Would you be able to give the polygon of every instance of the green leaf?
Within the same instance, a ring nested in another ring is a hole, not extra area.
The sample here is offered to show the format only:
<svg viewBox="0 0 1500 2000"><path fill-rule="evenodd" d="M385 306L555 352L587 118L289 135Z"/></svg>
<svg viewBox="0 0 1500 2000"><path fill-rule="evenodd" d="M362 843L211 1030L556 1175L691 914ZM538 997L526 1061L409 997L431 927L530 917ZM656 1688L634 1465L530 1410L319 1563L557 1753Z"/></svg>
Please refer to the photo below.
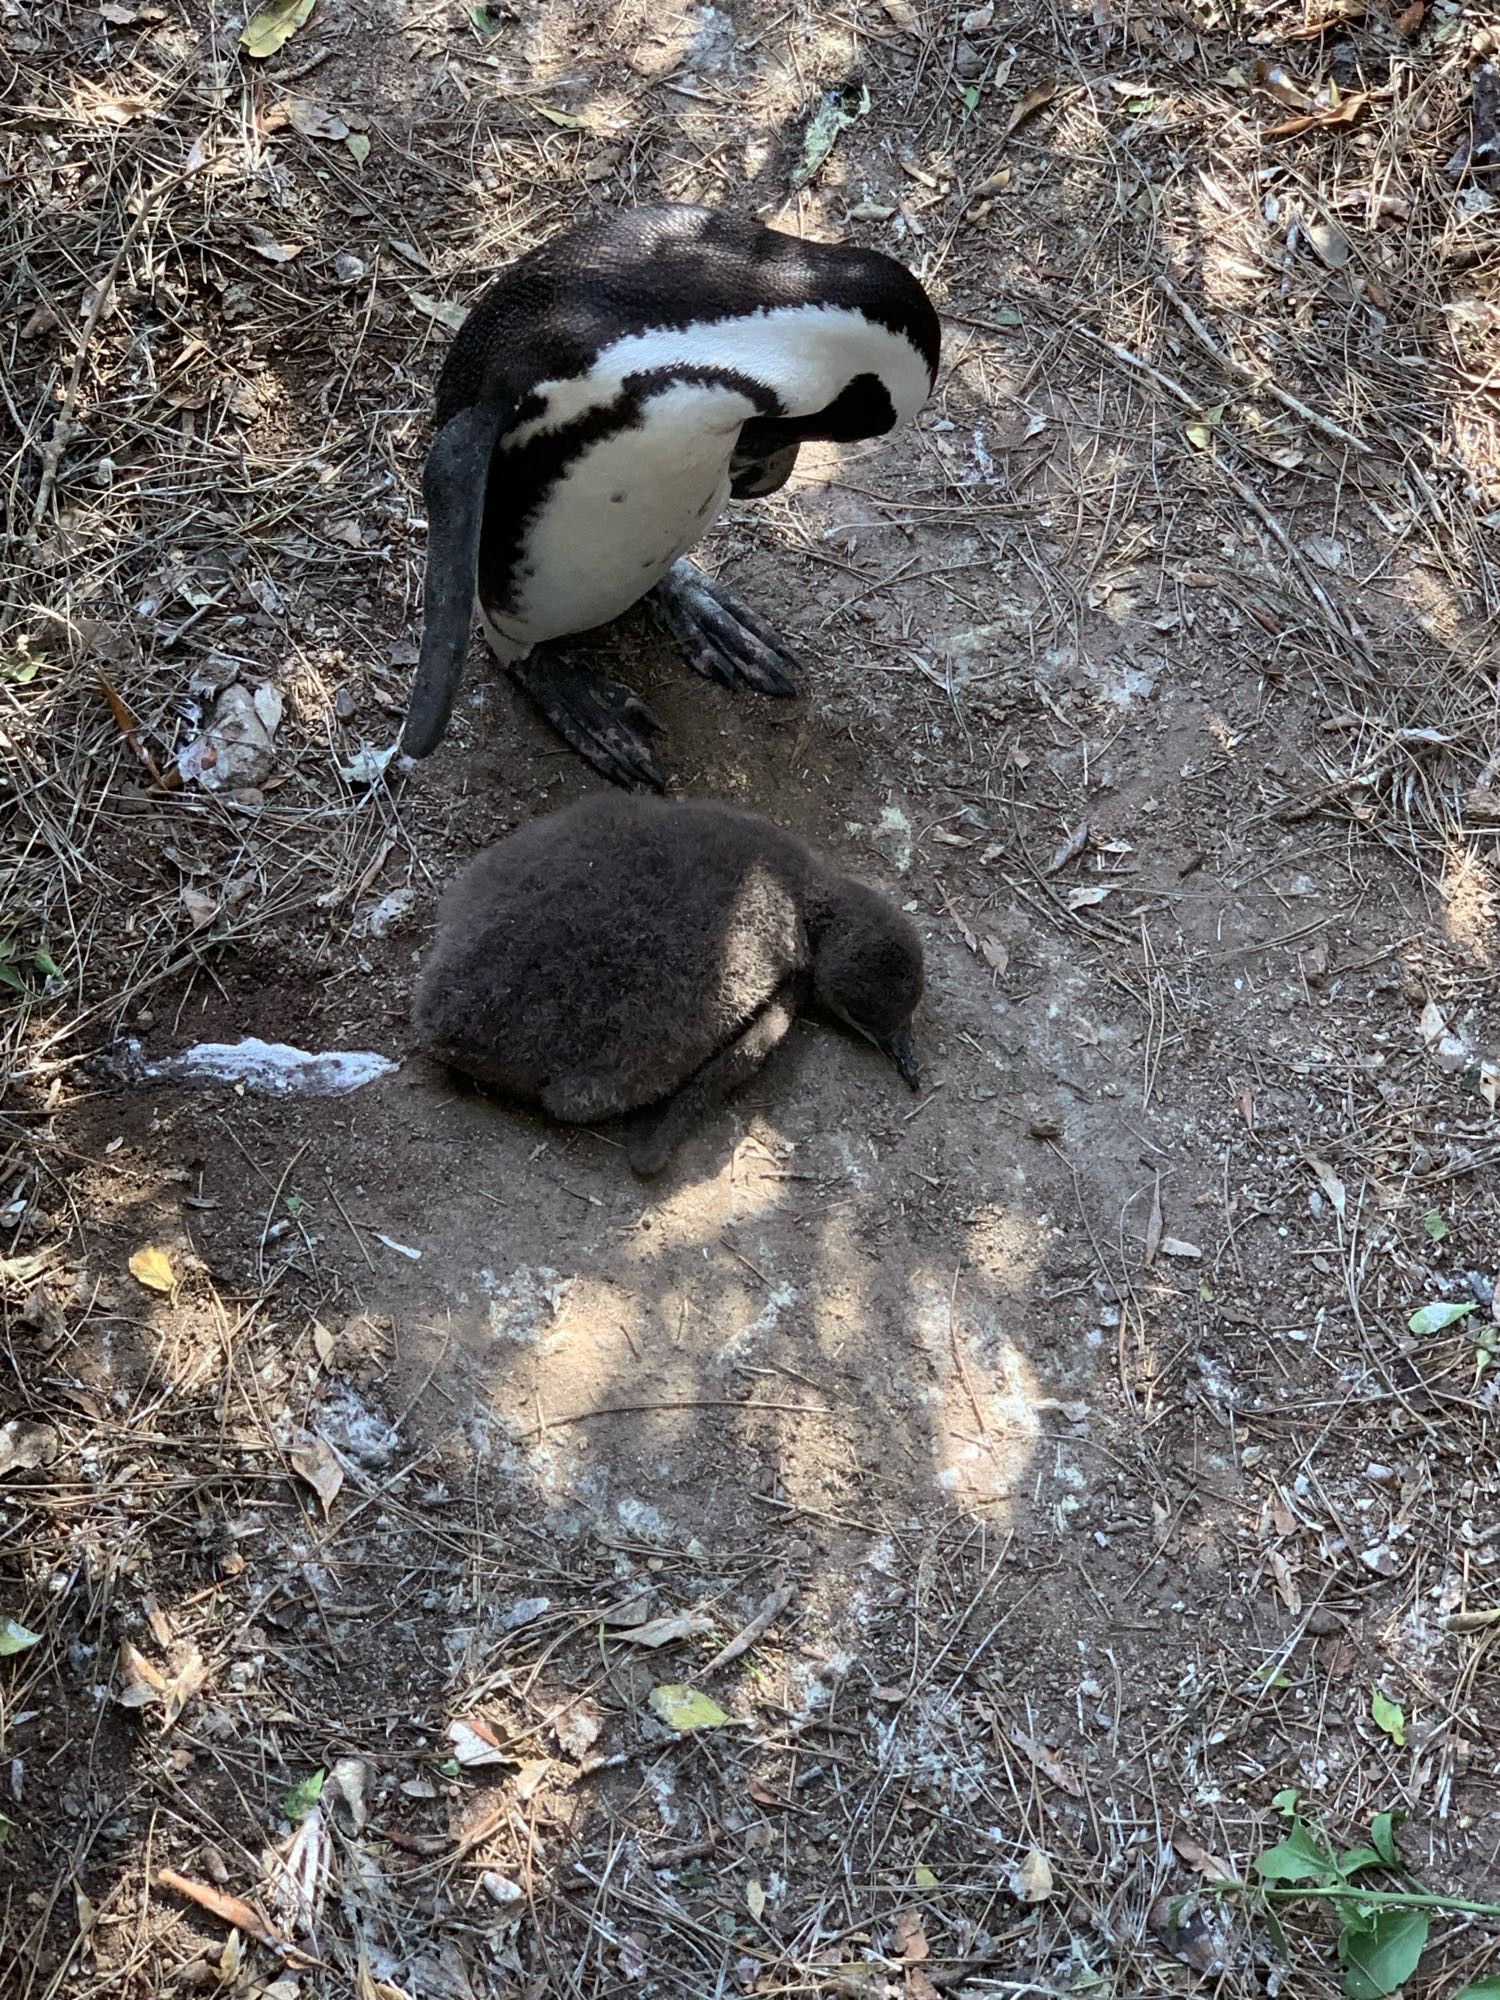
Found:
<svg viewBox="0 0 1500 2000"><path fill-rule="evenodd" d="M1007 327L1019 327L1022 323L1022 317L1019 311L1012 307L1002 307L995 313L994 320L995 325Z"/></svg>
<svg viewBox="0 0 1500 2000"><path fill-rule="evenodd" d="M536 104L532 108L555 125L563 129L575 130L583 128L584 120L577 115L541 104Z"/></svg>
<svg viewBox="0 0 1500 2000"><path fill-rule="evenodd" d="M1346 1850L1337 1857L1336 1865L1339 1873L1347 1879L1367 1868L1384 1865L1384 1857L1372 1846L1361 1846Z"/></svg>
<svg viewBox="0 0 1500 2000"><path fill-rule="evenodd" d="M346 147L358 167L362 167L369 155L371 142L367 133L350 131L345 140Z"/></svg>
<svg viewBox="0 0 1500 2000"><path fill-rule="evenodd" d="M18 685L27 685L37 676L41 663L40 659L22 651L12 659L0 664L0 671L9 682Z"/></svg>
<svg viewBox="0 0 1500 2000"><path fill-rule="evenodd" d="M1471 1300L1466 1302L1448 1302L1434 1303L1418 1309L1411 1314L1408 1321L1409 1330L1420 1335L1436 1333L1466 1318L1478 1309L1477 1302Z"/></svg>
<svg viewBox="0 0 1500 2000"><path fill-rule="evenodd" d="M295 1825L299 1823L318 1802L325 1781L325 1771L320 1768L292 1788L283 1800L282 1809L285 1817Z"/></svg>
<svg viewBox="0 0 1500 2000"><path fill-rule="evenodd" d="M707 1696L684 1684L665 1684L652 1690L649 1696L649 1706L659 1719L679 1732L723 1726L730 1720L727 1714Z"/></svg>
<svg viewBox="0 0 1500 2000"><path fill-rule="evenodd" d="M1500 1975L1490 1975L1469 1985L1453 1996L1453 2000L1500 2000Z"/></svg>
<svg viewBox="0 0 1500 2000"><path fill-rule="evenodd" d="M264 58L275 53L308 19L313 11L315 0L269 0L247 22L240 35L240 45L251 57Z"/></svg>
<svg viewBox="0 0 1500 2000"><path fill-rule="evenodd" d="M980 99L980 93L977 86L969 85L962 92L962 98L967 111L970 115L977 110Z"/></svg>
<svg viewBox="0 0 1500 2000"><path fill-rule="evenodd" d="M1440 1210L1432 1208L1423 1215L1423 1225L1432 1242L1440 1243L1447 1238L1450 1233L1449 1227Z"/></svg>
<svg viewBox="0 0 1500 2000"><path fill-rule="evenodd" d="M33 962L35 967L46 978L60 978L62 974L56 962L46 950L38 950L34 955Z"/></svg>
<svg viewBox="0 0 1500 2000"><path fill-rule="evenodd" d="M1377 1687L1372 1689L1372 1715L1377 1726L1399 1748L1406 1748L1405 1720L1404 1712L1399 1704L1390 1699Z"/></svg>
<svg viewBox="0 0 1500 2000"><path fill-rule="evenodd" d="M11 989L24 996L29 990L25 981L8 962L0 959L0 984Z"/></svg>
<svg viewBox="0 0 1500 2000"><path fill-rule="evenodd" d="M918 1864L914 1871L914 1883L919 1890L928 1891L935 1889L939 1886L939 1879L935 1873L924 1864Z"/></svg>
<svg viewBox="0 0 1500 2000"><path fill-rule="evenodd" d="M1296 1788L1285 1788L1273 1796L1272 1803L1273 1808L1289 1819L1293 1818L1301 1795Z"/></svg>
<svg viewBox="0 0 1500 2000"><path fill-rule="evenodd" d="M1395 1829L1403 1822L1406 1816L1401 1810L1396 1809L1378 1813L1371 1822L1371 1838L1383 1861L1390 1866L1400 1866L1399 1857L1394 1838Z"/></svg>
<svg viewBox="0 0 1500 2000"><path fill-rule="evenodd" d="M40 1642L41 1635L31 1631L14 1618L0 1616L0 1657L12 1655L26 1650Z"/></svg>
<svg viewBox="0 0 1500 2000"><path fill-rule="evenodd" d="M501 21L484 4L473 4L466 8L467 18L481 39L491 39L500 31Z"/></svg>
<svg viewBox="0 0 1500 2000"><path fill-rule="evenodd" d="M1260 1855L1254 1863L1257 1874L1265 1881L1293 1883L1319 1879L1333 1872L1333 1859L1301 1821L1295 1823L1287 1839Z"/></svg>
<svg viewBox="0 0 1500 2000"><path fill-rule="evenodd" d="M1345 1968L1342 1990L1349 2000L1384 2000L1414 1973L1429 1935L1429 1917L1425 1910L1382 1909L1369 1932L1340 1933L1339 1954Z"/></svg>

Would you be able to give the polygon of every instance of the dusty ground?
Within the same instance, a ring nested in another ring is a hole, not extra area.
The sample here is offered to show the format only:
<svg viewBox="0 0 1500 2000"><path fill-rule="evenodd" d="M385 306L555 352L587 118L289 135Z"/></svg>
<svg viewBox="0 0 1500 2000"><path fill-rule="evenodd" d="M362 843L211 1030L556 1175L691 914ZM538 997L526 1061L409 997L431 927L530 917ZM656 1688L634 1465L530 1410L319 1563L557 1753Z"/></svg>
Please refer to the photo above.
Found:
<svg viewBox="0 0 1500 2000"><path fill-rule="evenodd" d="M127 4L11 16L8 608L4 679L8 1096L0 1613L26 1629L0 1667L7 1993L457 1994L1338 1992L1332 1922L1203 1893L1281 1838L1280 1792L1343 1842L1399 1808L1403 1857L1427 1891L1485 1901L1499 1853L1495 1402L1497 968L1493 197L1461 156L1484 23L1451 11L1142 10L690 9L317 8L259 64L190 11ZM475 651L451 740L412 780L365 787L350 760L395 733L417 630L425 410L449 325L493 266L592 204L702 198L890 248L922 272L945 313L945 372L915 434L806 460L787 493L720 524L705 558L799 636L807 696L779 706L709 688L642 624L596 642L666 718L678 788L759 805L897 893L929 943L919 1100L863 1048L809 1027L658 1187L633 1182L610 1133L555 1131L503 1112L410 1056L403 1007L439 886L462 855L591 784ZM151 1055L245 1033L406 1057L399 1075L344 1099L296 1102L126 1083L99 1053L134 1035ZM172 782L213 694L233 679L283 696L272 775L238 798ZM1496 1914L1442 1909L1410 1993L1454 1994L1500 1962ZM861 75L871 100L805 189L791 183L819 93ZM728 1723L682 1734L649 1700L676 1682L712 1695ZM776 1614L736 1661L710 1663L770 1598ZM1410 1315L1443 1302L1472 1310L1425 1334Z"/></svg>

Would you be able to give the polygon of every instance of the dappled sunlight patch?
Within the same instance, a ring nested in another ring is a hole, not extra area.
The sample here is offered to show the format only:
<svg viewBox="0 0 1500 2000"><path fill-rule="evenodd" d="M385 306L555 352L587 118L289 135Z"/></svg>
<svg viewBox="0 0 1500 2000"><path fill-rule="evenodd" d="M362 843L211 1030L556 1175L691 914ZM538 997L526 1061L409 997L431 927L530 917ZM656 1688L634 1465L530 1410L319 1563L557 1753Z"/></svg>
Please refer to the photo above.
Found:
<svg viewBox="0 0 1500 2000"><path fill-rule="evenodd" d="M1500 907L1500 886L1494 866L1472 846L1453 841L1446 852L1440 885L1445 927L1450 937L1479 965L1490 966L1494 962L1497 944L1497 911Z"/></svg>
<svg viewBox="0 0 1500 2000"><path fill-rule="evenodd" d="M930 1385L924 1397L933 1415L933 1462L938 1485L964 1503L978 1504L1011 1498L1023 1481L1042 1428L1038 1409L1043 1400L1032 1363L988 1307L969 1290L931 1272L918 1271L911 1280L912 1329L927 1358Z"/></svg>

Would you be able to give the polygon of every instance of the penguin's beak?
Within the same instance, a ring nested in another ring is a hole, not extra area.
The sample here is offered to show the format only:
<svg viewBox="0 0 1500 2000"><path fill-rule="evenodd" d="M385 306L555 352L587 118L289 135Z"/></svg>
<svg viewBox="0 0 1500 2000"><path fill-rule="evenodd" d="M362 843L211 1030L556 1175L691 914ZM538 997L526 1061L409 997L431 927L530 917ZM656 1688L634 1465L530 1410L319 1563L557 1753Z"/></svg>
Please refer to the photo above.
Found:
<svg viewBox="0 0 1500 2000"><path fill-rule="evenodd" d="M900 1075L914 1092L920 1089L920 1080L918 1067L909 1027L903 1026L896 1030L879 1045L894 1065Z"/></svg>

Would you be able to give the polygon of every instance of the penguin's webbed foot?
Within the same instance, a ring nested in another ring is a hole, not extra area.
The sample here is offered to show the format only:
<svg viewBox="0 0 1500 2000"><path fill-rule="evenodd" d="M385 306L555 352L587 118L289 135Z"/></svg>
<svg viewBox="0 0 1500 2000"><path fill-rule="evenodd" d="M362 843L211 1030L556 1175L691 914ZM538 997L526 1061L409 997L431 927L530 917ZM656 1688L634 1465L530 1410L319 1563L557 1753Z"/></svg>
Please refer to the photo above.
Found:
<svg viewBox="0 0 1500 2000"><path fill-rule="evenodd" d="M653 739L665 732L661 721L632 690L543 652L512 663L509 671L549 723L592 767L617 785L664 790L667 773L654 749Z"/></svg>
<svg viewBox="0 0 1500 2000"><path fill-rule="evenodd" d="M796 693L797 658L778 637L770 625L684 558L675 563L649 595L648 602L657 621L677 640L694 670L729 687L747 687L770 696L785 697Z"/></svg>

